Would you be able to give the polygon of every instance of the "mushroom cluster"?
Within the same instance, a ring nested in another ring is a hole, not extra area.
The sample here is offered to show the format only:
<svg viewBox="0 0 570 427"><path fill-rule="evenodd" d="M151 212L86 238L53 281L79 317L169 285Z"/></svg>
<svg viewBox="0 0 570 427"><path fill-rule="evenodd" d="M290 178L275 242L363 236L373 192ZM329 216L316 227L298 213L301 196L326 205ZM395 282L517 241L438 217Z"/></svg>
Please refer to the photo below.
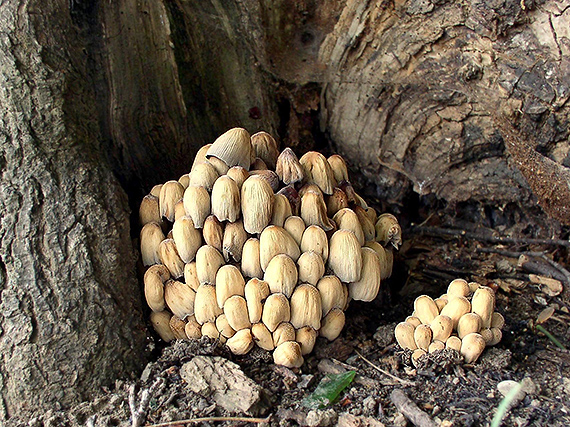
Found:
<svg viewBox="0 0 570 427"><path fill-rule="evenodd" d="M502 328L504 324L504 317L499 313L494 311L495 305L495 292L490 288L474 282L469 283L462 279L455 279L448 286L447 293L434 300L426 295L419 296L414 302L414 312L405 321L398 324L395 329L395 336L398 343L402 348L413 350L412 361L414 362L427 353L431 353L446 349L452 349L460 352L466 363L474 363L486 347L498 344L502 337Z"/></svg>
<svg viewBox="0 0 570 427"><path fill-rule="evenodd" d="M242 128L233 128L199 150L189 173L179 178L154 187L140 205L142 263L147 269L144 275L144 293L151 312L151 323L163 340L199 338L204 335L223 341L234 354L247 354L255 344L273 353L275 363L290 367L301 367L304 355L311 352L318 334L332 341L340 334L345 322L344 312L350 300L372 301L377 295L381 280L391 275L394 249L401 245L401 228L392 214L378 215L354 190L348 179L347 166L340 155L327 158L318 152L308 152L299 159L289 147L280 152L276 140L265 131L252 135Z"/></svg>

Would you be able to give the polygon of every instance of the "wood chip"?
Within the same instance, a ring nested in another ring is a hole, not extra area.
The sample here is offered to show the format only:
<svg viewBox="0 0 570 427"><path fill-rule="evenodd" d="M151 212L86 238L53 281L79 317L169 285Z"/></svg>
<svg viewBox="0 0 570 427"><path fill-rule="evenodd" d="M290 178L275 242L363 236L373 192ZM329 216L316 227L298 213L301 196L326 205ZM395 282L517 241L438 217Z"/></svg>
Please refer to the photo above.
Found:
<svg viewBox="0 0 570 427"><path fill-rule="evenodd" d="M238 365L220 357L195 356L192 360L181 366L180 373L181 377L192 391L206 397L212 397L217 404L229 412L257 415L265 410L267 403L263 400L263 389L244 374Z"/></svg>
<svg viewBox="0 0 570 427"><path fill-rule="evenodd" d="M395 389L390 393L390 398L398 410L400 412L414 425L418 427L435 427L436 423L423 411L405 394L403 390L399 389Z"/></svg>
<svg viewBox="0 0 570 427"><path fill-rule="evenodd" d="M494 280L502 291L508 293L512 291L518 291L525 288L527 284L524 280L520 280L511 278L505 279L496 279Z"/></svg>

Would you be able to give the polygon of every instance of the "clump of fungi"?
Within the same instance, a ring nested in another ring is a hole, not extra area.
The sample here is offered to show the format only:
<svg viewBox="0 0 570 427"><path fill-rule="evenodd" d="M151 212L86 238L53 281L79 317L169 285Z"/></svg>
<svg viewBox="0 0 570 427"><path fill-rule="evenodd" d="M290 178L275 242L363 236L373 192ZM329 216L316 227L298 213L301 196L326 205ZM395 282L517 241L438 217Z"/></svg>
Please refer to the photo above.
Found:
<svg viewBox="0 0 570 427"><path fill-rule="evenodd" d="M318 152L308 152L299 159L291 149L285 148L280 154L276 140L264 131L252 136L243 128L233 128L200 149L195 158L189 174L155 187L142 201L139 212L142 229L140 235L142 262L147 269L144 275L144 293L151 311L150 320L162 340L193 339L206 335L220 340L235 354L246 354L255 345L272 352L275 363L290 367L301 367L303 356L311 352L318 335L332 341L339 335L345 323L345 311L350 300L372 301L377 295L381 281L392 274L393 252L401 243L401 228L392 214L378 215L355 191L348 179L347 166L340 155L327 158Z"/></svg>
<svg viewBox="0 0 570 427"><path fill-rule="evenodd" d="M416 361L425 354L447 349L459 351L466 363L474 363L486 347L498 344L502 337L502 328L504 324L504 317L499 313L494 311L495 305L495 293L490 287L482 286L474 282L469 283L462 279L455 279L448 286L447 293L434 300L426 295L419 296L414 303L414 312L405 321L398 324L395 329L395 336L398 343L402 348L413 350L412 361Z"/></svg>

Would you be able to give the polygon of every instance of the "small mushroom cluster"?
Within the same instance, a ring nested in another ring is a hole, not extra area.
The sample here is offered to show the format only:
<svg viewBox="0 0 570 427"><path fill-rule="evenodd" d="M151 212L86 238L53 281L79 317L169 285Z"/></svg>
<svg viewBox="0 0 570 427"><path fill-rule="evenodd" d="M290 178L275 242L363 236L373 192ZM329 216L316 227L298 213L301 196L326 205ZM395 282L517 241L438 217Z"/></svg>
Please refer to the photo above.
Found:
<svg viewBox="0 0 570 427"><path fill-rule="evenodd" d="M311 352L318 334L332 341L340 334L345 322L344 312L350 300L372 301L377 295L381 280L391 275L394 249L401 245L401 228L392 214L378 215L354 190L349 181L345 162L338 154L327 158L317 152L308 152L299 159L291 149L285 148L280 154L276 140L265 131L252 135L242 128L233 128L199 150L190 172L178 180L155 186L143 200L139 211L142 228L140 235L142 262L147 269L144 275L144 290L154 328L165 341L209 336L224 342L234 354L246 354L255 345L272 352L275 363L290 367L300 367L304 361L303 356Z"/></svg>
<svg viewBox="0 0 570 427"><path fill-rule="evenodd" d="M447 293L434 300L426 295L419 296L414 303L414 312L405 321L398 324L395 329L395 336L398 343L402 348L413 350L412 358L414 362L427 353L431 353L445 349L452 349L460 352L466 363L474 363L479 357L486 346L493 346L500 342L502 335L501 329L504 325L504 317L499 313L494 311L495 305L495 293L491 288L461 279L455 279L448 286Z"/></svg>

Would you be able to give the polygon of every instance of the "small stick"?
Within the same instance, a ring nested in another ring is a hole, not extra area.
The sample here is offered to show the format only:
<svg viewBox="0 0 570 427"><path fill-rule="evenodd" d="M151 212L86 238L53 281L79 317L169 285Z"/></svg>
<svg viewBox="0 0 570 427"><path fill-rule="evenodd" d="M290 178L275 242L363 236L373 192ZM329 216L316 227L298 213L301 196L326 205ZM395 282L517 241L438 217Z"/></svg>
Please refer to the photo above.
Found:
<svg viewBox="0 0 570 427"><path fill-rule="evenodd" d="M258 423L262 423L269 422L272 415L271 414L265 418L259 418L237 417L211 417L195 418L183 420L166 422L162 423L154 424L146 426L147 427L166 427L178 425L182 424L186 424L206 422L241 422Z"/></svg>
<svg viewBox="0 0 570 427"><path fill-rule="evenodd" d="M563 274L560 276L556 274L560 280L564 281L570 286L570 272L565 268L561 265L552 259L548 258L544 252L537 252L529 251L523 252L502 250L494 248L476 248L476 252L481 253L496 253L500 255L514 258L518 258L522 255L529 257L539 258L545 261L553 267L557 272ZM545 272L535 271L531 271L539 274ZM564 278L562 279L562 275Z"/></svg>
<svg viewBox="0 0 570 427"><path fill-rule="evenodd" d="M164 381L163 378L157 378L156 380L149 389L144 389L142 393L141 398L138 409L136 407L136 391L135 384L132 384L129 390L129 405L131 413L132 427L139 427L143 424L147 414L148 406L151 397L159 386L163 384Z"/></svg>
<svg viewBox="0 0 570 427"><path fill-rule="evenodd" d="M390 398L398 410L400 412L411 422L418 427L436 427L436 425L426 412L422 411L401 389L395 389L390 393Z"/></svg>
<svg viewBox="0 0 570 427"><path fill-rule="evenodd" d="M527 272L537 274L542 276L549 277L565 282L567 277L563 274L560 270L548 263L538 260L534 260L530 258L525 255L521 255L518 261L517 266Z"/></svg>
<svg viewBox="0 0 570 427"><path fill-rule="evenodd" d="M523 252L515 251L504 250L495 248L477 248L474 250L478 253L495 253L504 256L513 258L517 258L524 254L525 255L533 257L542 257L544 254L544 252L537 252L527 251Z"/></svg>
<svg viewBox="0 0 570 427"><path fill-rule="evenodd" d="M427 226L414 226L411 231L414 232L437 236L444 235L450 236L458 238L463 237L469 239L494 243L506 243L527 245L528 244L533 244L570 247L570 240L554 239L521 238L499 237L481 235L480 233L470 232L463 230L450 229Z"/></svg>
<svg viewBox="0 0 570 427"><path fill-rule="evenodd" d="M415 386L415 383L410 381L404 380L388 372L377 366L372 362L365 357L359 352L355 350L356 353L359 357L373 368L378 371L387 376L398 382L402 383L402 384L411 386Z"/></svg>

